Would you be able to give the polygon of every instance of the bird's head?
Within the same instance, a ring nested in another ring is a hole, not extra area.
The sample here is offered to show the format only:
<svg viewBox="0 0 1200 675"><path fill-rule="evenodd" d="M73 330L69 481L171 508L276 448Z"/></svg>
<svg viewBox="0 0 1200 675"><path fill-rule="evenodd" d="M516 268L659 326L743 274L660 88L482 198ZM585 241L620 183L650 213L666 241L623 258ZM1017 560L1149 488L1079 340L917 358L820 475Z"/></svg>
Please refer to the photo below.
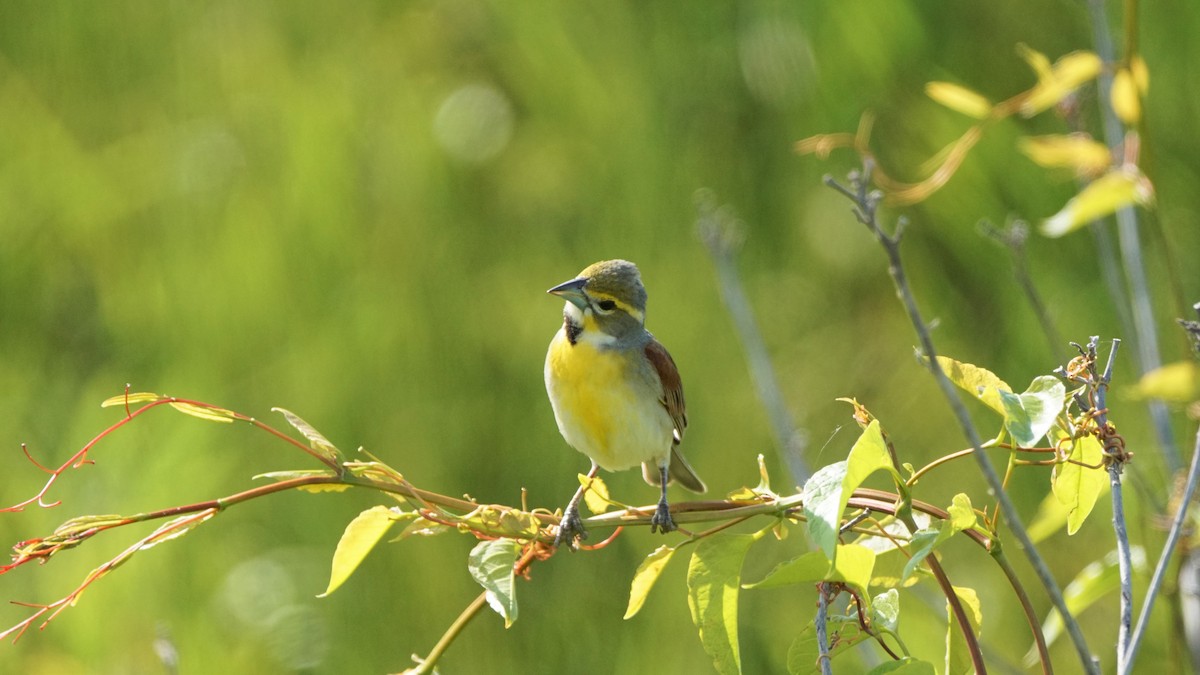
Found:
<svg viewBox="0 0 1200 675"><path fill-rule="evenodd" d="M564 298L566 302L566 316L586 332L592 328L617 339L633 334L640 334L644 326L647 295L636 264L623 260L609 260L595 263L584 269L576 278L549 289L548 293Z"/></svg>

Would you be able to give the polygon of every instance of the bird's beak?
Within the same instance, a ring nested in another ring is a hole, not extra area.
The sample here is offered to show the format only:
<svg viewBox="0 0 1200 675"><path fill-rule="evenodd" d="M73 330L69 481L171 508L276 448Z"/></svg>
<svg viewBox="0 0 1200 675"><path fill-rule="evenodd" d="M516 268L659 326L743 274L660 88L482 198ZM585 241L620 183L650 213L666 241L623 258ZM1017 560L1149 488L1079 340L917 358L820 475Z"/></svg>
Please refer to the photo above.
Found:
<svg viewBox="0 0 1200 675"><path fill-rule="evenodd" d="M581 278L577 278L555 286L546 292L561 297L583 310L589 302L582 291L588 280Z"/></svg>

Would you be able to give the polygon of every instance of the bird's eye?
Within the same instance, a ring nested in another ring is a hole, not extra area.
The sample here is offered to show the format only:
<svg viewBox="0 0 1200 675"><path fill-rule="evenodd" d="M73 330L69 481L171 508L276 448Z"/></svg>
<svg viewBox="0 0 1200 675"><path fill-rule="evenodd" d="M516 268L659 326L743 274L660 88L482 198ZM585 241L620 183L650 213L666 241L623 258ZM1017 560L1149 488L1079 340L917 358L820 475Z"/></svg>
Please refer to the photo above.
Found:
<svg viewBox="0 0 1200 675"><path fill-rule="evenodd" d="M616 308L616 303L611 300L603 300L596 303L599 309L604 312L610 312Z"/></svg>

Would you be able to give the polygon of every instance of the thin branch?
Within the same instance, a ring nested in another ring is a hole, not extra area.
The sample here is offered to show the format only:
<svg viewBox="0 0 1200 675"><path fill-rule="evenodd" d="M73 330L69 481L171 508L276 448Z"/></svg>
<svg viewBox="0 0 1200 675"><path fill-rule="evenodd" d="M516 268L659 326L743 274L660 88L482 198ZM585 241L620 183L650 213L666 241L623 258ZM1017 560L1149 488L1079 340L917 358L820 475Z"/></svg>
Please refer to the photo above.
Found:
<svg viewBox="0 0 1200 675"><path fill-rule="evenodd" d="M869 228L883 247L888 257L890 274L912 324L919 338L930 369L974 452L979 468L997 501L1013 533L1055 607L1059 610L1085 671L1093 675L1100 675L1099 667L1090 651L1080 628L1067 607L1060 588L1022 524L1015 506L1005 491L1001 480L983 448L983 442L954 386L940 366L928 327L921 316L908 283L900 256L900 242L903 234L904 220L899 221L894 234L889 235L882 230L876 218L876 211L882 197L878 192L869 193L871 162L866 161L862 172L851 173L851 190L826 177L826 183L852 200L855 214L860 222Z"/></svg>
<svg viewBox="0 0 1200 675"><path fill-rule="evenodd" d="M827 635L828 601L828 586L825 582L817 583L818 599L818 610L814 621L816 630L818 653L818 662L820 666L822 675L833 675Z"/></svg>
<svg viewBox="0 0 1200 675"><path fill-rule="evenodd" d="M1119 670L1120 675L1125 675L1130 672L1135 661L1140 642L1147 629L1150 614L1161 588L1167 567L1174 553L1181 535L1197 485L1200 480L1200 429L1198 429L1184 491L1164 545L1145 596L1137 624L1129 640L1124 662L1124 667ZM1192 322L1183 322L1183 326L1194 341L1200 333L1200 326ZM1193 306L1200 315L1200 302ZM1196 341L1196 345L1200 346L1200 341Z"/></svg>
<svg viewBox="0 0 1200 675"><path fill-rule="evenodd" d="M1139 236L1139 223L1136 210L1129 205L1118 210L1116 214L1117 229L1121 258L1130 294L1135 340L1135 362L1140 375L1162 366L1158 343L1156 325L1145 270ZM1165 462L1172 474L1183 468L1173 435L1166 406L1160 399L1149 399L1147 403ZM1110 104L1113 76L1111 70L1105 69L1098 76L1099 96L1105 143L1112 149L1123 143L1125 136L1121 124ZM1088 0L1087 4L1097 54L1107 63L1116 62L1116 56L1111 37L1104 0ZM1126 44L1126 59L1132 58L1136 44ZM1136 23L1136 16L1126 16L1126 24ZM1129 6L1136 11L1136 3Z"/></svg>
<svg viewBox="0 0 1200 675"><path fill-rule="evenodd" d="M1061 359L1063 341L1035 285L1029 272L1025 246L1029 233L1029 225L1023 221L1015 221L1003 229L998 228L985 221L980 225L984 234L1003 246L1009 252L1013 268L1013 274L1038 320L1050 349L1050 353L1057 359Z"/></svg>
<svg viewBox="0 0 1200 675"><path fill-rule="evenodd" d="M812 473L802 456L808 441L803 431L797 428L779 387L773 366L750 304L745 294L735 263L734 256L743 238L739 223L724 209L718 208L712 194L708 190L697 193L697 228L714 264L721 294L741 343L752 380L770 421L778 449L788 467L796 485L802 485Z"/></svg>

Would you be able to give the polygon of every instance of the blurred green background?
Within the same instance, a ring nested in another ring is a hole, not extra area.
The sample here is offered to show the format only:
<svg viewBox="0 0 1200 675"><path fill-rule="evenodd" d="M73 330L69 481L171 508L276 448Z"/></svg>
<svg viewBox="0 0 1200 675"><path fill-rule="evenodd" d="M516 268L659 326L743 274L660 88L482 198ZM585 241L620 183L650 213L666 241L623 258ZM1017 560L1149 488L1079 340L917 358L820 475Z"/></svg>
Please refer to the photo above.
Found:
<svg viewBox="0 0 1200 675"><path fill-rule="evenodd" d="M853 156L797 157L791 144L814 133L854 130L864 109L877 111L876 146L893 174L916 179L916 166L962 132L968 121L923 97L926 80L953 80L998 101L1034 83L1014 47L1022 41L1054 58L1092 43L1082 2L533 2L7 2L0 6L0 460L0 500L9 505L34 493L44 477L19 454L23 442L43 464L58 464L120 415L97 404L125 387L199 399L285 425L269 408L293 409L347 451L363 445L421 487L484 501L559 508L588 464L560 439L542 385L542 361L562 307L543 292L599 258L622 257L639 262L650 294L648 327L670 348L684 375L691 421L685 450L716 496L758 480L755 455L765 453L778 489L790 484L695 228L694 191L709 187L743 219L746 241L738 263L793 415L808 433L810 466L841 460L857 434L838 396L855 396L883 420L904 459L918 465L965 444L930 379L913 361L914 337L891 288L881 250L820 178L853 168ZM322 601L330 556L347 520L382 500L377 494L288 494L234 508L182 540L150 550L96 585L48 629L0 649L0 673L164 673L153 645L162 636L175 646L183 672L391 672L427 650L478 590L465 569L471 539L449 536L380 547L343 589ZM1065 123L1050 114L995 126L944 191L912 210L905 253L914 286L942 352L992 368L1016 387L1059 364L1014 282L1006 253L976 231L979 219L1046 218L1074 193L1072 177L1045 173L1014 150L1020 134L1063 132ZM442 673L694 673L710 669L685 606L684 561L673 563L637 618L621 621L635 565L663 540L634 530L602 552L553 557L520 586L521 618L510 630L491 612L478 617L443 661ZM52 495L62 506L0 516L0 539L8 543L44 534L70 516L156 509L239 492L257 472L313 466L308 458L247 427L209 424L162 409L100 444L89 467L65 476ZM1160 228L1186 266L1175 296L1163 265L1164 237L1144 236L1166 361L1184 357L1186 347L1172 327L1179 297L1197 300L1200 88L1194 87L1200 9L1179 0L1142 6L1142 45L1152 75L1144 156L1161 205L1147 232ZM1125 336L1099 276L1093 238L1087 232L1029 243L1031 272L1066 339ZM744 592L741 645L747 673L783 672L789 641L814 612L812 592ZM950 576L980 590L989 655L1016 665L1030 642L1016 607L984 554L958 541L947 549ZM0 577L2 599L44 602L63 596L91 569L151 529L107 535L52 561ZM1162 536L1146 524L1164 499L1163 472L1142 404L1119 399L1115 417L1135 452L1145 489L1130 494L1135 522L1156 550ZM1046 549L1062 583L1113 546L1104 503L1079 535L1054 537ZM917 656L938 660L944 608L933 593L906 595L902 628ZM973 464L959 463L922 484L921 498L940 504L964 488L984 500ZM1094 647L1111 666L1116 604L1111 600L1081 617ZM1145 668L1181 663L1165 610L1142 651ZM751 557L744 574L752 580L807 544L800 535ZM1011 490L1030 516L1047 488L1047 471L1020 472ZM616 499L648 504L655 496L634 471L607 477ZM17 623L28 610L1 605L0 625ZM1072 651L1053 647L1063 673L1078 667ZM1117 368L1125 383L1135 376L1129 348ZM1084 119L1095 122L1095 93L1083 92ZM1190 447L1191 425L1178 418L1179 439Z"/></svg>

